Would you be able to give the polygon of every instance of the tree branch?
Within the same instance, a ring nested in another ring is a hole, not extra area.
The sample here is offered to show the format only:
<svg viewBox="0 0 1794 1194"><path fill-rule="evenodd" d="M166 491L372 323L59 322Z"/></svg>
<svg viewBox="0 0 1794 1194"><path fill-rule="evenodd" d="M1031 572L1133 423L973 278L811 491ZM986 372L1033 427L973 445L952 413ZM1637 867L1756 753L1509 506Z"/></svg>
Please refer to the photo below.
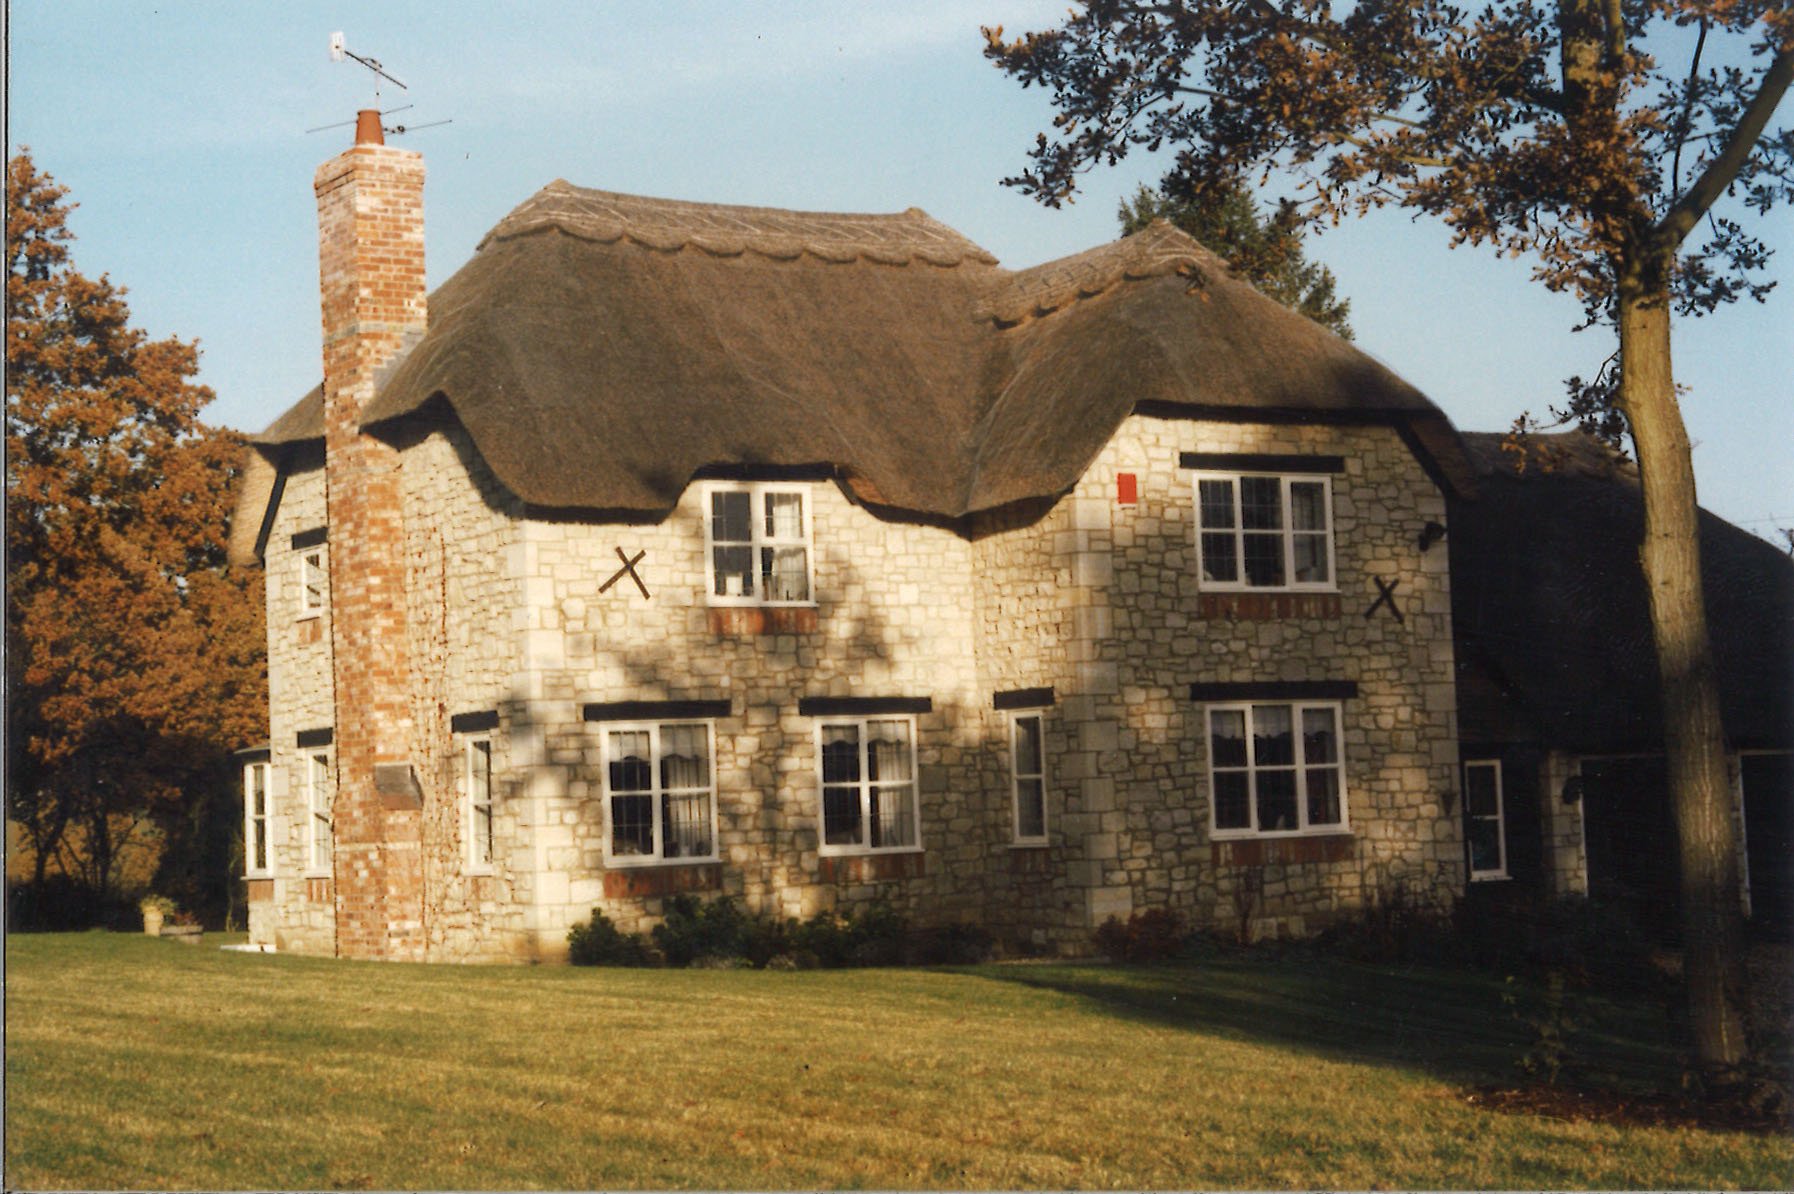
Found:
<svg viewBox="0 0 1794 1194"><path fill-rule="evenodd" d="M1703 18L1700 23L1696 47L1693 52L1689 74L1685 86L1684 102L1678 125L1670 178L1670 190L1673 195L1680 186L1680 155L1689 133L1700 64L1709 29L1709 22Z"/></svg>
<svg viewBox="0 0 1794 1194"><path fill-rule="evenodd" d="M1746 161L1794 77L1794 48L1779 52L1764 73L1758 92L1740 117L1725 145L1689 189L1670 209L1652 231L1670 250L1678 246L1735 178Z"/></svg>

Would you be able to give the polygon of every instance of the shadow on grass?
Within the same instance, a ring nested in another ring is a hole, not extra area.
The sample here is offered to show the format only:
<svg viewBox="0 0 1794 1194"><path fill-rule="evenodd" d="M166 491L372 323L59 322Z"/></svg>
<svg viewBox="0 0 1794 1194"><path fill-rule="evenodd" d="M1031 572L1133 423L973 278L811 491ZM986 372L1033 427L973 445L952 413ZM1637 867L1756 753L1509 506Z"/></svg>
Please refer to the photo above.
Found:
<svg viewBox="0 0 1794 1194"><path fill-rule="evenodd" d="M1518 1061L1535 1036L1502 999L1505 990L1517 990L1523 1007L1537 993L1533 988L1472 970L1375 966L1293 950L1280 956L1228 954L1157 966L1041 965L982 967L980 977L1076 996L1121 1019L1271 1045L1331 1059L1419 1070L1460 1085L1519 1081ZM1667 1043L1662 1010L1651 1003L1579 996L1578 1060L1588 1077L1634 1089L1664 1089L1678 1074L1676 1051Z"/></svg>

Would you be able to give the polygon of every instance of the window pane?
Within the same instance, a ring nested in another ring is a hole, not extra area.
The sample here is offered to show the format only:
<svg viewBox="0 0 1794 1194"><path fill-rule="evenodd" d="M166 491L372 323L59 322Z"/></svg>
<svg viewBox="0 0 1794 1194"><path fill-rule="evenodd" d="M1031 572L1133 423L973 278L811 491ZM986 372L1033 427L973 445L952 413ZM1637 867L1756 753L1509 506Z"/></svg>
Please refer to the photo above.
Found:
<svg viewBox="0 0 1794 1194"><path fill-rule="evenodd" d="M746 542L751 540L751 500L747 492L717 492L712 494L712 542Z"/></svg>
<svg viewBox="0 0 1794 1194"><path fill-rule="evenodd" d="M476 804L473 808L473 838L474 860L479 863L490 863L492 856L492 822L493 814L492 805L488 804Z"/></svg>
<svg viewBox="0 0 1794 1194"><path fill-rule="evenodd" d="M767 537L777 539L800 539L803 534L802 511L802 496L798 494L766 494L765 499L766 514L765 523Z"/></svg>
<svg viewBox="0 0 1794 1194"><path fill-rule="evenodd" d="M1238 578L1237 542L1232 532L1221 533L1206 532L1201 535L1201 554L1204 579L1213 582L1235 582Z"/></svg>
<svg viewBox="0 0 1794 1194"><path fill-rule="evenodd" d="M1285 705L1261 705L1252 707L1254 760L1258 766L1277 766L1293 764L1295 760L1291 708Z"/></svg>
<svg viewBox="0 0 1794 1194"><path fill-rule="evenodd" d="M251 783L251 805L254 816L265 816L267 809L267 787L268 765L255 765L250 769Z"/></svg>
<svg viewBox="0 0 1794 1194"><path fill-rule="evenodd" d="M1339 758L1336 725L1336 711L1331 708L1309 708L1302 711L1304 761L1311 765L1337 762Z"/></svg>
<svg viewBox="0 0 1794 1194"><path fill-rule="evenodd" d="M1473 816L1494 816L1498 810L1496 791L1496 773L1494 767L1473 765L1466 768L1465 782L1467 811Z"/></svg>
<svg viewBox="0 0 1794 1194"><path fill-rule="evenodd" d="M1213 775L1216 828L1221 829L1246 829L1250 827L1248 800L1248 775L1243 772L1221 772Z"/></svg>
<svg viewBox="0 0 1794 1194"><path fill-rule="evenodd" d="M661 727L661 755L660 762L662 787L668 789L708 788L710 784L710 766L708 756L708 730L704 725L668 725Z"/></svg>
<svg viewBox="0 0 1794 1194"><path fill-rule="evenodd" d="M1245 738L1245 713L1239 710L1216 710L1210 712L1210 737L1211 767L1245 767L1248 761Z"/></svg>
<svg viewBox="0 0 1794 1194"><path fill-rule="evenodd" d="M267 869L267 825L265 819L257 818L252 823L252 869L263 870Z"/></svg>
<svg viewBox="0 0 1794 1194"><path fill-rule="evenodd" d="M801 547L762 548L762 572L765 579L764 593L767 600L788 601L807 600L809 596L807 574L807 550Z"/></svg>
<svg viewBox="0 0 1794 1194"><path fill-rule="evenodd" d="M871 794L872 822L872 848L893 848L913 845L915 841L915 821L913 812L914 790L913 783L897 786L883 786L874 789Z"/></svg>
<svg viewBox="0 0 1794 1194"><path fill-rule="evenodd" d="M1326 537L1318 534L1300 534L1293 537L1295 581L1303 583L1325 583L1329 578Z"/></svg>
<svg viewBox="0 0 1794 1194"><path fill-rule="evenodd" d="M1256 770L1258 827L1261 832L1288 831L1298 829L1295 783L1295 771L1291 770Z"/></svg>
<svg viewBox="0 0 1794 1194"><path fill-rule="evenodd" d="M750 596L754 594L753 573L753 549L749 546L718 546L713 549L715 596Z"/></svg>
<svg viewBox="0 0 1794 1194"><path fill-rule="evenodd" d="M856 783L860 780L859 733L857 725L824 726L822 730L822 770L824 784Z"/></svg>
<svg viewBox="0 0 1794 1194"><path fill-rule="evenodd" d="M470 744L470 796L473 804L489 803L491 798L491 747L489 742L477 741Z"/></svg>
<svg viewBox="0 0 1794 1194"><path fill-rule="evenodd" d="M1045 836L1044 793L1042 780L1035 778L1025 778L1017 781L1016 788L1017 812L1017 835L1023 838L1034 838Z"/></svg>
<svg viewBox="0 0 1794 1194"><path fill-rule="evenodd" d="M1233 482L1228 480L1203 480L1198 482L1198 497L1200 526L1204 529L1234 528Z"/></svg>
<svg viewBox="0 0 1794 1194"><path fill-rule="evenodd" d="M1037 716L1016 717L1014 724L1014 769L1017 776L1037 776L1042 773L1041 760L1041 718Z"/></svg>
<svg viewBox="0 0 1794 1194"><path fill-rule="evenodd" d="M1275 587L1285 584L1284 575L1283 536L1279 534L1243 534L1244 564L1247 584L1256 587Z"/></svg>
<svg viewBox="0 0 1794 1194"><path fill-rule="evenodd" d="M682 795L670 795L663 797L663 854L668 858L708 856L711 852L710 797L707 792Z"/></svg>
<svg viewBox="0 0 1794 1194"><path fill-rule="evenodd" d="M1471 819L1467 828L1471 859L1472 871L1497 871L1502 869L1502 860L1500 856L1499 821L1492 817L1485 818L1480 817Z"/></svg>
<svg viewBox="0 0 1794 1194"><path fill-rule="evenodd" d="M824 843L830 845L855 845L861 843L860 820L861 815L860 788L856 787L824 787L823 792Z"/></svg>
<svg viewBox="0 0 1794 1194"><path fill-rule="evenodd" d="M1307 813L1309 826L1335 825L1341 822L1339 798L1339 774L1336 768L1311 768L1306 770L1304 775L1307 792Z"/></svg>
<svg viewBox="0 0 1794 1194"><path fill-rule="evenodd" d="M612 854L618 856L636 856L651 855L653 848L653 819L652 796L643 795L613 795L610 802L612 819ZM648 767L644 761L642 768L645 773Z"/></svg>
<svg viewBox="0 0 1794 1194"><path fill-rule="evenodd" d="M875 721L867 723L869 778L873 781L908 781L912 779L912 753L910 745L909 723L900 721Z"/></svg>
<svg viewBox="0 0 1794 1194"><path fill-rule="evenodd" d="M1321 531L1326 530L1325 507L1325 487L1323 482L1292 481L1290 487L1291 513L1291 525L1294 530Z"/></svg>
<svg viewBox="0 0 1794 1194"><path fill-rule="evenodd" d="M1284 525L1282 515L1282 483L1277 477L1241 477L1240 482L1242 526L1247 529L1281 530Z"/></svg>
<svg viewBox="0 0 1794 1194"><path fill-rule="evenodd" d="M645 731L611 732L610 739L609 779L611 792L627 792L648 791L652 788L649 736Z"/></svg>

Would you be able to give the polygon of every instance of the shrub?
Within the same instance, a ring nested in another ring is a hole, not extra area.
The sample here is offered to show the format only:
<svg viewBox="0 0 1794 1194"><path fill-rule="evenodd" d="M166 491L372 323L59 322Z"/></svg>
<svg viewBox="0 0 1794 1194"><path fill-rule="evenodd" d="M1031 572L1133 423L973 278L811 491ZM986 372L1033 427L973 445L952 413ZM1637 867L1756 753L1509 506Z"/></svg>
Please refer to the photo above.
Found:
<svg viewBox="0 0 1794 1194"><path fill-rule="evenodd" d="M573 926L568 935L569 961L575 965L596 966L651 966L655 959L651 948L640 934L623 934L602 911L594 908L589 923Z"/></svg>
<svg viewBox="0 0 1794 1194"><path fill-rule="evenodd" d="M1116 962L1147 963L1162 961L1177 956L1183 949L1186 940L1177 913L1169 908L1153 908L1131 915L1125 924L1112 915L1095 932L1095 945L1099 952Z"/></svg>
<svg viewBox="0 0 1794 1194"><path fill-rule="evenodd" d="M1354 914L1335 920L1320 936L1318 944L1353 960L1382 964L1447 964L1461 959L1462 950L1450 907L1427 901L1411 893L1407 888L1398 886L1367 901Z"/></svg>
<svg viewBox="0 0 1794 1194"><path fill-rule="evenodd" d="M1666 978L1652 962L1653 944L1626 907L1569 896L1532 908L1463 904L1456 918L1457 934L1476 963L1496 971L1542 977L1558 971L1571 985L1621 991L1663 986Z"/></svg>
<svg viewBox="0 0 1794 1194"><path fill-rule="evenodd" d="M913 965L969 965L988 960L994 949L994 938L989 932L977 926L961 924L952 924L911 932L907 943L906 958Z"/></svg>
<svg viewBox="0 0 1794 1194"><path fill-rule="evenodd" d="M1515 1019L1532 1030L1531 1038L1516 1060L1516 1066L1530 1077L1543 1079L1548 1086L1556 1086L1560 1077L1580 1074L1583 1060L1578 1033L1581 1017L1569 994L1565 977L1561 971L1553 970L1547 974L1544 987L1535 999L1523 1002L1511 976L1502 1001L1509 1006Z"/></svg>

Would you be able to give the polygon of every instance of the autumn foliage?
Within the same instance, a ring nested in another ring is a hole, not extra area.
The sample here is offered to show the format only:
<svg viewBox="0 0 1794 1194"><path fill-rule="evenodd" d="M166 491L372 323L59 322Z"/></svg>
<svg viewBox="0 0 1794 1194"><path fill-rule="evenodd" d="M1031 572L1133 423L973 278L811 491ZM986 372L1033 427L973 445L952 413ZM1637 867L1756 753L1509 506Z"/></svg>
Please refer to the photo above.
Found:
<svg viewBox="0 0 1794 1194"><path fill-rule="evenodd" d="M250 577L225 569L225 534L241 451L236 437L198 420L212 393L195 382L197 347L175 339L153 340L132 325L121 287L79 274L70 259L65 192L23 152L7 166L6 584L8 816L23 827L40 887L46 871L63 870L102 893L112 886L120 837L147 819L173 843L207 819L202 813L232 803L230 750L260 739L266 685L261 608Z"/></svg>

